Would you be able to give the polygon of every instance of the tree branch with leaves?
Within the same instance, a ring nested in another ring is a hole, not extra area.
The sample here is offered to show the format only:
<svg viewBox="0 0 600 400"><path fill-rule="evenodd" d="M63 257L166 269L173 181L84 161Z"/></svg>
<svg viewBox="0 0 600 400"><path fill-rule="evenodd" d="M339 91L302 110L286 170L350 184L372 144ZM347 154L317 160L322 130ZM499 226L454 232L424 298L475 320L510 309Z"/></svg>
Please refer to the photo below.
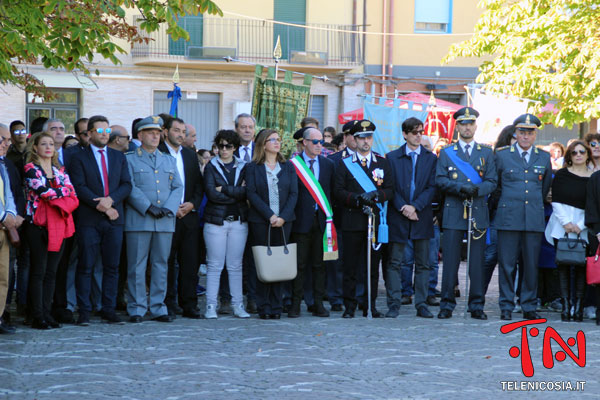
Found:
<svg viewBox="0 0 600 400"><path fill-rule="evenodd" d="M449 62L459 57L492 57L492 61L483 61L477 81L485 84L486 90L534 100L532 111L540 112L543 106L551 101L556 102L556 114L548 113L542 116L545 122L550 122L557 126L568 126L600 116L600 0L481 0L478 6L485 9L475 27L473 36L464 42L452 45L443 62Z"/></svg>

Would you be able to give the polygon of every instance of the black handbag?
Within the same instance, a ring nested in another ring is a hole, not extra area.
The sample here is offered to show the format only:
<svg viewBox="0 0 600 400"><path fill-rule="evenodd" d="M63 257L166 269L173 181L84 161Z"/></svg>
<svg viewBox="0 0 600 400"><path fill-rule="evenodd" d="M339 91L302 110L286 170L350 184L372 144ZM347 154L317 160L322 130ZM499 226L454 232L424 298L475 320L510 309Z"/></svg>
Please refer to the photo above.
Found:
<svg viewBox="0 0 600 400"><path fill-rule="evenodd" d="M585 267L586 265L586 251L587 243L577 235L577 238L570 238L565 233L565 237L558 239L556 250L556 256L555 261L557 265Z"/></svg>

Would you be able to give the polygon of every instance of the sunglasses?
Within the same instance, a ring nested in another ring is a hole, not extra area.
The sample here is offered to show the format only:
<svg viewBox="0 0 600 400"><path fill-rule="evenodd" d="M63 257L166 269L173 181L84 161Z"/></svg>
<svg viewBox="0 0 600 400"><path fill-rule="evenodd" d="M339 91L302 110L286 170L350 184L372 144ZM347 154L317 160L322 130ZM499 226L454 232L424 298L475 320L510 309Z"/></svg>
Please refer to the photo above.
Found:
<svg viewBox="0 0 600 400"><path fill-rule="evenodd" d="M102 128L98 128L97 127L96 132L101 134L104 133L110 134L112 131L112 129L110 128L105 128L107 129Z"/></svg>
<svg viewBox="0 0 600 400"><path fill-rule="evenodd" d="M26 129L23 129L19 130L14 130L13 134L14 133L16 135L26 135L27 133Z"/></svg>
<svg viewBox="0 0 600 400"><path fill-rule="evenodd" d="M424 130L417 130L409 132L410 133L414 135L422 135L424 132Z"/></svg>
<svg viewBox="0 0 600 400"><path fill-rule="evenodd" d="M223 149L231 150L235 147L234 146L233 144L225 144L221 143L216 146L221 150L225 150Z"/></svg>
<svg viewBox="0 0 600 400"><path fill-rule="evenodd" d="M314 145L321 144L322 146L325 142L324 140L312 139L307 140L312 143Z"/></svg>
<svg viewBox="0 0 600 400"><path fill-rule="evenodd" d="M599 143L595 141L591 142L589 144L591 147L595 147L599 145L600 143Z"/></svg>
<svg viewBox="0 0 600 400"><path fill-rule="evenodd" d="M266 142L269 142L273 144L277 143L281 143L281 139L279 138L270 138L272 139L267 139Z"/></svg>
<svg viewBox="0 0 600 400"><path fill-rule="evenodd" d="M587 151L585 150L573 150L572 152L571 150L571 155L574 156L576 156L578 154L583 155L587 153Z"/></svg>

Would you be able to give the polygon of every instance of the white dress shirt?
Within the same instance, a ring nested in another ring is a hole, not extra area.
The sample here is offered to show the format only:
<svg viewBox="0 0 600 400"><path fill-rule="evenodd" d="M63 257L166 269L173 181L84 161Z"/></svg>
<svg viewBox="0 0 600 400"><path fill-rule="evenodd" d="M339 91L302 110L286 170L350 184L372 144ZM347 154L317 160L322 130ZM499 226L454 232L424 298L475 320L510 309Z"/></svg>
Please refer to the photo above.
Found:
<svg viewBox="0 0 600 400"><path fill-rule="evenodd" d="M180 145L177 149L173 149L170 144L165 141L166 146L170 154L175 158L178 172L183 185L184 189L181 200L181 203L183 203L185 198L185 175L183 159L181 152L182 147Z"/></svg>

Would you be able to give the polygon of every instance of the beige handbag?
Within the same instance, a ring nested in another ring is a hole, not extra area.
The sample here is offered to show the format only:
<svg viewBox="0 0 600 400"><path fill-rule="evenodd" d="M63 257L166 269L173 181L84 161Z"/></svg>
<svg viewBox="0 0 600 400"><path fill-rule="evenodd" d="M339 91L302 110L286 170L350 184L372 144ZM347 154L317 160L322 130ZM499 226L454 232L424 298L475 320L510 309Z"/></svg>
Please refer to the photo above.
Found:
<svg viewBox="0 0 600 400"><path fill-rule="evenodd" d="M258 279L264 283L269 283L293 280L297 274L297 248L295 243L287 244L283 228L281 228L284 244L283 246L271 246L271 226L269 226L268 235L267 246L253 246L252 248L256 269Z"/></svg>

